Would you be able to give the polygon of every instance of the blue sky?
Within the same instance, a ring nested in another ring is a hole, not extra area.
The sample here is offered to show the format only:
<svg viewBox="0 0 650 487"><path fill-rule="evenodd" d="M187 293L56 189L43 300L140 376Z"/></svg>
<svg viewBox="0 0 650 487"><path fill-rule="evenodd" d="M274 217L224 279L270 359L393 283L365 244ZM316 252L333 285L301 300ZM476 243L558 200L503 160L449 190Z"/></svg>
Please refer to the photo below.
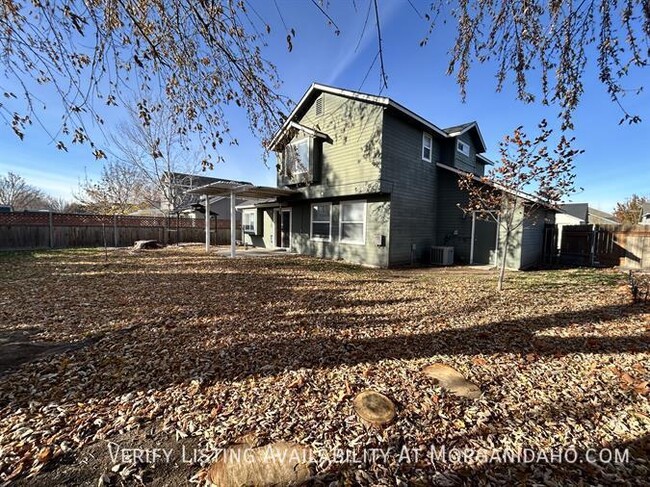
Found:
<svg viewBox="0 0 650 487"><path fill-rule="evenodd" d="M557 108L519 103L509 82L502 93L495 93L495 70L492 66L475 64L472 68L467 100L463 104L455 80L445 74L454 37L453 24L440 22L426 46L418 47L428 27L406 0L383 0L379 3L385 47L385 62L389 77L388 88L381 94L389 96L439 126L444 127L472 120L478 121L488 147L488 157L497 158L498 142L521 123L531 131L544 116L555 125ZM283 83L282 91L297 101L313 81L374 93L379 90L378 63L368 72L377 51L377 41L372 14L364 32L368 0L356 0L356 10L351 2L334 2L328 11L342 31L338 37L310 1L277 0L285 24L296 29L293 52L287 52L284 27L273 2L260 0L252 2L259 14L270 21L273 29L265 56L276 64ZM577 184L585 189L572 197L572 201L586 201L603 210L611 210L615 203L635 193L650 194L650 156L645 148L650 135L650 92L628 99L626 104L645 121L633 126L617 124L623 114L609 99L592 63L588 68L583 99L575 115L577 145L586 151L577 161ZM95 177L99 174L102 162L94 160L87 147L69 146L69 153L58 151L45 133L34 125L21 143L7 126L0 128L0 174L10 170L19 173L31 183L55 195L69 198L84 174ZM267 167L262 163L260 142L249 133L244 117L235 117L231 124L240 146L221 148L226 162L217 165L211 175L228 178L251 180L259 184L274 185L275 179L273 163ZM58 113L56 99L45 91L42 96L51 101L47 119L56 124ZM633 87L649 80L647 70L630 77L629 86ZM117 109L107 119L109 127L123 117Z"/></svg>

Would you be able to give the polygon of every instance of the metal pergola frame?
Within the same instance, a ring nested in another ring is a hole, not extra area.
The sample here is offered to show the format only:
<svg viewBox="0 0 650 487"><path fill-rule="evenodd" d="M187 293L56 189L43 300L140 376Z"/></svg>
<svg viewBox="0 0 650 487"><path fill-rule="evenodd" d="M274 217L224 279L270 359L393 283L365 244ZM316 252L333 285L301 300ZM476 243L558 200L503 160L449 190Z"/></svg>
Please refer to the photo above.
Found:
<svg viewBox="0 0 650 487"><path fill-rule="evenodd" d="M230 257L236 257L236 198L239 197L250 199L263 199L274 198L296 194L297 192L292 190L263 186L257 186L247 182L228 180L224 179L196 188L187 191L188 193L201 195L205 196L206 212L208 216L210 207L209 200L211 196L230 196L231 245ZM210 219L206 215L205 224L205 244L206 252L210 251Z"/></svg>

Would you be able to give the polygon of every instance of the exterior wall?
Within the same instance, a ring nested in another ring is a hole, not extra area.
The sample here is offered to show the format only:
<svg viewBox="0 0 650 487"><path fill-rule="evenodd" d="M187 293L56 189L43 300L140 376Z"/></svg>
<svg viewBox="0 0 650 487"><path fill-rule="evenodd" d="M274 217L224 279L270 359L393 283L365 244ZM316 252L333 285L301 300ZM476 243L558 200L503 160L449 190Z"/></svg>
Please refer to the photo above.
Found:
<svg viewBox="0 0 650 487"><path fill-rule="evenodd" d="M542 262L544 243L544 229L546 223L554 223L554 213L544 209L537 209L526 216L522 229L522 234L520 258L520 269L527 269L538 265Z"/></svg>
<svg viewBox="0 0 650 487"><path fill-rule="evenodd" d="M306 199L346 196L378 191L382 156L382 131L383 107L369 103L353 100L333 94L322 93L324 113L316 116L315 102L297 122L306 126L316 128L325 133L332 139L332 143L323 142L320 165L321 172L318 183L299 188ZM305 136L298 134L298 138Z"/></svg>
<svg viewBox="0 0 650 487"><path fill-rule="evenodd" d="M467 194L458 188L458 176L450 171L438 168L439 172L437 189L438 199L438 220L436 240L436 246L454 246L454 258L457 263L469 263L470 257L471 233L471 215L465 215L458 205L465 205L468 200Z"/></svg>
<svg viewBox="0 0 650 487"><path fill-rule="evenodd" d="M292 228L291 251L314 256L335 259L340 259L350 262L379 267L385 267L389 266L388 255L388 246L390 241L389 230L390 213L391 203L384 197L366 198L367 203L366 212L366 236L365 245L340 242L339 230L340 214L340 200L322 201L332 203L332 215L331 238L329 242L314 240L310 239L311 227L311 202L305 202L292 206ZM377 246L377 236L384 236L385 246Z"/></svg>
<svg viewBox="0 0 650 487"><path fill-rule="evenodd" d="M402 265L411 263L413 244L415 248L413 259L422 262L428 262L430 247L435 244L437 210L436 209L437 198L435 189L437 184L438 170L436 163L440 161L441 147L437 136L432 133L432 158L431 163L422 159L423 130L416 127L388 113L384 113L383 155L381 173L382 184L391 191L391 209L390 230L391 238L389 252L390 265Z"/></svg>
<svg viewBox="0 0 650 487"><path fill-rule="evenodd" d="M558 229L557 249L561 249L561 245L563 232L563 227L569 225L577 225L585 223L582 219L573 216L566 213L559 213L555 215L555 222Z"/></svg>
<svg viewBox="0 0 650 487"><path fill-rule="evenodd" d="M257 234L245 233L243 241L245 244L252 245L256 247L267 248L271 249L275 247L274 227L274 223L273 219L274 215L274 208L258 208L257 211Z"/></svg>
<svg viewBox="0 0 650 487"><path fill-rule="evenodd" d="M476 157L476 151L474 142L469 132L467 132L452 140L452 149L454 153L454 167L464 171L477 173L477 168L475 163ZM470 154L469 157L457 150L456 145L456 140L460 140L469 146L470 150Z"/></svg>
<svg viewBox="0 0 650 487"><path fill-rule="evenodd" d="M524 217L522 205L518 205L513 221L513 229L508 243L508 247L506 259L506 267L509 269L519 270L521 267L521 247L523 227L522 219ZM502 224L500 225L499 232L499 245L498 250L499 254L497 264L500 264L502 256L503 249L506 242L506 231Z"/></svg>
<svg viewBox="0 0 650 487"><path fill-rule="evenodd" d="M521 270L533 267L541 263L542 261L544 234L544 227L546 223L554 223L555 219L552 211L539 208L524 214L523 206L519 203L518 205L513 226L515 226L510 241L506 264L509 269ZM499 249L502 249L505 242L505 230L501 226L500 231Z"/></svg>

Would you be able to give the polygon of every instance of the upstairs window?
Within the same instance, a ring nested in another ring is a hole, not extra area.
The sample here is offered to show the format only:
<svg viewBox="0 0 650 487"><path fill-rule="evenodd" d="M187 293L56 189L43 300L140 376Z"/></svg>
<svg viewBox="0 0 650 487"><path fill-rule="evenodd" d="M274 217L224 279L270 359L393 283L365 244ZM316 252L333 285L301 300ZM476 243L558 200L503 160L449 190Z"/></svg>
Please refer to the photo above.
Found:
<svg viewBox="0 0 650 487"><path fill-rule="evenodd" d="M469 145L458 139L457 144L457 151L469 157L470 153Z"/></svg>
<svg viewBox="0 0 650 487"><path fill-rule="evenodd" d="M361 244L365 244L366 230L366 201L353 201L351 202L342 202L340 207L341 211L340 226L340 240L342 243Z"/></svg>
<svg viewBox="0 0 650 487"><path fill-rule="evenodd" d="M286 146L284 150L283 157L284 171L286 175L290 177L306 173L308 172L309 168L310 138L306 138L291 143Z"/></svg>
<svg viewBox="0 0 650 487"><path fill-rule="evenodd" d="M311 205L311 239L318 240L330 241L331 237L331 203L320 203Z"/></svg>
<svg viewBox="0 0 650 487"><path fill-rule="evenodd" d="M242 213L242 226L245 233L249 233L256 234L256 210L252 210L244 210Z"/></svg>
<svg viewBox="0 0 650 487"><path fill-rule="evenodd" d="M432 158L431 159L432 151L432 136L427 133L423 133L422 142L422 158L424 161L431 162Z"/></svg>

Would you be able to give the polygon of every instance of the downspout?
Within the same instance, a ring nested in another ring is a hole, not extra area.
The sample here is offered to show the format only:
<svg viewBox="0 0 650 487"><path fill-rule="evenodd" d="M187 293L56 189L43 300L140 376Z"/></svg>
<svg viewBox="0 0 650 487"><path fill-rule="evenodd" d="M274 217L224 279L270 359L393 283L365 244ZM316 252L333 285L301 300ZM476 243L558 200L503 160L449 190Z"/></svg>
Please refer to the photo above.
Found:
<svg viewBox="0 0 650 487"><path fill-rule="evenodd" d="M205 248L206 252L210 252L210 213L209 196L204 194L205 200L205 226L204 224L205 232Z"/></svg>

